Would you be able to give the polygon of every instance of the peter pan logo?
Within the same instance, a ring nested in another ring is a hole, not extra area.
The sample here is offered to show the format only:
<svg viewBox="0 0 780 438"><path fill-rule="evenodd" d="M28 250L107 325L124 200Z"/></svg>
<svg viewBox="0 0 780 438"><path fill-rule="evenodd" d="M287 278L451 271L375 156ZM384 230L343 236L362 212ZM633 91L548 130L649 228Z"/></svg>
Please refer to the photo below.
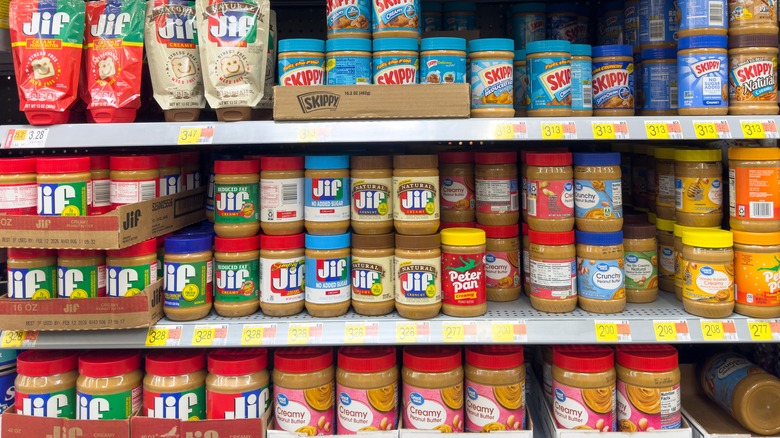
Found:
<svg viewBox="0 0 780 438"><path fill-rule="evenodd" d="M777 263L777 265L773 267L766 267L758 268L758 272L763 272L764 279L769 289L769 293L772 294L776 293L780 287L780 260L776 255L774 258Z"/></svg>
<svg viewBox="0 0 780 438"><path fill-rule="evenodd" d="M338 94L327 92L313 92L302 94L297 96L298 101L301 109L304 114L320 111L333 111L337 110L340 102L340 97Z"/></svg>

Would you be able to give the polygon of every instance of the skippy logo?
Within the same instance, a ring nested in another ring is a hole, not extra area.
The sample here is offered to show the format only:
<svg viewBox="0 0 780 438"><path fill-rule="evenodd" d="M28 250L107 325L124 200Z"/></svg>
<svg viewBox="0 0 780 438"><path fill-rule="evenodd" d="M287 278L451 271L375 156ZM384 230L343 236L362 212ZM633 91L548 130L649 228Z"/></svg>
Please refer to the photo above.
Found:
<svg viewBox="0 0 780 438"><path fill-rule="evenodd" d="M32 36L36 36L40 38L53 38L58 37L63 29L71 20L69 15L64 12L56 12L56 3L48 3L44 6L43 4L39 5L39 12L33 12L31 16L31 21L23 24L22 31L25 35Z"/></svg>
<svg viewBox="0 0 780 438"><path fill-rule="evenodd" d="M305 266L303 260L300 260L287 263L274 263L271 268L271 292L284 295L284 296L295 295L303 292Z"/></svg>
<svg viewBox="0 0 780 438"><path fill-rule="evenodd" d="M385 215L388 213L387 200L390 189L386 186L378 184L360 184L353 187L353 204L355 209L359 214L368 215Z"/></svg>
<svg viewBox="0 0 780 438"><path fill-rule="evenodd" d="M75 187L69 185L47 184L40 184L38 188L38 198L37 211L39 215L59 216L60 215L77 215L81 213L76 205L70 208L70 200L75 199L77 195ZM74 214L65 214L75 208Z"/></svg>
<svg viewBox="0 0 780 438"><path fill-rule="evenodd" d="M392 60L381 64L375 65L375 83L382 85L391 85L414 84L416 81L418 67L418 61L414 61L409 58L403 58Z"/></svg>
<svg viewBox="0 0 780 438"><path fill-rule="evenodd" d="M486 68L478 72L480 79L484 85L483 96L487 96L491 94L499 94L503 93L505 89L511 87L510 82L513 77L514 69L512 65L498 65Z"/></svg>
<svg viewBox="0 0 780 438"><path fill-rule="evenodd" d="M47 284L47 280L45 271L38 269L9 269L9 278L8 289L10 298L23 299L31 299L35 298L36 294L39 290L45 291L47 295L43 298L52 298L48 295L51 291L46 290Z"/></svg>
<svg viewBox="0 0 780 438"><path fill-rule="evenodd" d="M314 178L316 179L312 179L312 200L317 201L338 201L343 199L343 188L344 183L342 179L319 178L321 179Z"/></svg>
<svg viewBox="0 0 780 438"><path fill-rule="evenodd" d="M205 8L204 15L208 17L209 40L215 42L217 46L246 47L248 43L254 43L256 38L256 27L258 19L258 7L241 1L218 1Z"/></svg>
<svg viewBox="0 0 780 438"><path fill-rule="evenodd" d="M386 274L381 266L369 263L355 262L352 266L352 286L353 292L362 295L373 295L377 296L381 295L381 283L382 277Z"/></svg>
<svg viewBox="0 0 780 438"><path fill-rule="evenodd" d="M738 87L744 87L744 93L750 93L756 96L773 91L775 86L774 67L774 63L770 61L760 60L761 61L748 62L740 65L732 70L732 76L735 82Z"/></svg>
<svg viewBox="0 0 780 438"><path fill-rule="evenodd" d="M433 215L435 211L434 199L436 194L435 188L432 184L422 183L410 183L399 185L398 194L401 210L407 215Z"/></svg>
<svg viewBox="0 0 780 438"><path fill-rule="evenodd" d="M702 61L692 64L691 69L695 77L698 78L713 73L718 73L721 68L721 61L716 59L710 59Z"/></svg>
<svg viewBox="0 0 780 438"><path fill-rule="evenodd" d="M545 89L546 93L551 100L556 100L561 101L569 95L571 91L571 79L572 75L570 62L565 62L564 64L553 68L541 74L539 78Z"/></svg>
<svg viewBox="0 0 780 438"><path fill-rule="evenodd" d="M328 16L336 10L343 8L348 8L352 6L358 6L358 0L332 0L327 2L326 8ZM346 16L351 16L351 14L347 13Z"/></svg>
<svg viewBox="0 0 780 438"><path fill-rule="evenodd" d="M343 258L338 259L318 259L316 263L316 279L318 283L335 282L343 281L347 279L347 260Z"/></svg>
<svg viewBox="0 0 780 438"><path fill-rule="evenodd" d="M617 64L605 66L598 70L593 77L593 88L594 94L599 94L611 89L628 86L629 84L629 70L625 69L622 65Z"/></svg>
<svg viewBox="0 0 780 438"><path fill-rule="evenodd" d="M280 78L280 83L285 86L323 85L324 77L323 61L316 59L305 59L284 66Z"/></svg>
<svg viewBox="0 0 780 438"><path fill-rule="evenodd" d="M199 409L198 395L192 391L188 393L163 393L159 394L149 393L145 394L145 399L152 398L152 403L144 403L147 408L147 417L154 418L177 419L184 420L199 419L203 416L195 409Z"/></svg>
<svg viewBox="0 0 780 438"><path fill-rule="evenodd" d="M400 274L399 278L401 282L401 290L404 296L408 298L430 298L436 295L435 284L436 272L434 267L422 265L411 265L401 267L399 271Z"/></svg>
<svg viewBox="0 0 780 438"><path fill-rule="evenodd" d="M414 0L373 0L374 5L374 9L380 18L382 22L386 25L399 16L404 15L408 18L411 19L415 18L417 14L414 5Z"/></svg>

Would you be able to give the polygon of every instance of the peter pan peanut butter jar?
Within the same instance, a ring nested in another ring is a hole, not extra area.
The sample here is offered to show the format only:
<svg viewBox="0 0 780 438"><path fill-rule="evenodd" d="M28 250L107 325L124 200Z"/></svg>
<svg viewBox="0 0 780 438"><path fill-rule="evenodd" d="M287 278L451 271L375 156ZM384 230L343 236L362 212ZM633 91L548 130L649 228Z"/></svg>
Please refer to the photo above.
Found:
<svg viewBox="0 0 780 438"><path fill-rule="evenodd" d="M140 368L141 364L141 357L139 351L123 350L108 351L102 350L96 350L82 354L79 359L79 377L77 381L77 398L78 406L75 417L80 420L123 420L128 418L141 408L143 387L143 373Z"/></svg>
<svg viewBox="0 0 780 438"><path fill-rule="evenodd" d="M274 354L273 388L274 400L274 415L276 429L310 436L323 435L331 435L335 433L335 374L332 349L321 347L307 347L305 348L288 348L276 350Z"/></svg>
<svg viewBox="0 0 780 438"><path fill-rule="evenodd" d="M28 416L76 419L76 392L78 351L45 350L39 351L30 350L19 354L17 361L17 376L15 380L15 407L17 413Z"/></svg>
<svg viewBox="0 0 780 438"><path fill-rule="evenodd" d="M734 241L734 265L736 302L735 311L740 314L756 318L773 318L780 317L780 232L766 233L754 233L732 230Z"/></svg>
<svg viewBox="0 0 780 438"><path fill-rule="evenodd" d="M204 352L199 350L156 350L147 354L145 364L146 374L143 385L143 415L152 418L177 419L185 421L190 420L201 420L206 418L206 357Z"/></svg>
<svg viewBox="0 0 780 438"><path fill-rule="evenodd" d="M452 346L427 346L423 347L404 347L402 376L403 388L402 394L404 417L404 427L411 429L428 430L435 430L443 433L462 432L465 421L464 414L464 394L463 390L464 372L462 365L462 353L460 347Z"/></svg>
<svg viewBox="0 0 780 438"><path fill-rule="evenodd" d="M395 347L364 347L340 347L338 354L338 366L336 374L337 383L336 396L337 402L338 434L353 434L366 431L393 430L398 426L398 373L396 351Z"/></svg>
<svg viewBox="0 0 780 438"><path fill-rule="evenodd" d="M510 430L525 430L525 370L522 346L488 345L490 346L467 346L465 353L466 395L465 400L466 432L486 432Z"/></svg>

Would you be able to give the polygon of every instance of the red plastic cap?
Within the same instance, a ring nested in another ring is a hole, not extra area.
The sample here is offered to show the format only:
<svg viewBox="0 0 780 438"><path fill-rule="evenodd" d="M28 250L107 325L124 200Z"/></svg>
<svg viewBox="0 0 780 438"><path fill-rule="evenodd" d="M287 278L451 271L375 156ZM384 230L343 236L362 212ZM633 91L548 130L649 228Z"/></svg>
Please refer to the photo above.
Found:
<svg viewBox="0 0 780 438"><path fill-rule="evenodd" d="M234 175L249 174L256 174L260 172L260 163L256 160L219 160L214 162L214 170L215 174L230 174Z"/></svg>
<svg viewBox="0 0 780 438"><path fill-rule="evenodd" d="M462 365L462 353L460 347L448 346L433 346L419 347L415 346L413 347L405 347L403 353L403 365L408 368L416 371L425 372L444 372L452 370Z"/></svg>
<svg viewBox="0 0 780 438"><path fill-rule="evenodd" d="M142 256L157 252L157 238L153 238L124 249L114 250L110 250L106 252L106 256L122 258Z"/></svg>
<svg viewBox="0 0 780 438"><path fill-rule="evenodd" d="M64 249L62 250L58 250L58 257L73 257L77 258L84 257L88 257L103 256L104 252L100 250L68 250Z"/></svg>
<svg viewBox="0 0 780 438"><path fill-rule="evenodd" d="M135 155L133 156L110 156L110 169L113 170L125 171L159 169L159 160L157 155Z"/></svg>
<svg viewBox="0 0 780 438"><path fill-rule="evenodd" d="M450 228L473 228L477 225L476 222L466 222L462 223L452 222L440 222L440 230L442 230Z"/></svg>
<svg viewBox="0 0 780 438"><path fill-rule="evenodd" d="M110 155L91 155L90 158L91 165L91 169L95 170L98 169L110 169Z"/></svg>
<svg viewBox="0 0 780 438"><path fill-rule="evenodd" d="M475 153L475 160L476 164L515 164L517 161L517 153L513 151L509 152L481 152Z"/></svg>
<svg viewBox="0 0 780 438"><path fill-rule="evenodd" d="M530 166L568 166L572 165L572 155L570 152L556 153L542 153L534 152L532 153L528 153L525 160L526 164Z"/></svg>
<svg viewBox="0 0 780 438"><path fill-rule="evenodd" d="M225 238L215 237L215 251L222 252L236 252L255 251L260 248L260 235L243 238Z"/></svg>
<svg viewBox="0 0 780 438"><path fill-rule="evenodd" d="M169 153L167 154L158 154L158 160L160 168L169 167L176 167L181 166L182 161L181 158L181 154L177 153Z"/></svg>
<svg viewBox="0 0 780 438"><path fill-rule="evenodd" d="M269 250L290 250L303 248L305 245L305 235L302 233L299 234L286 236L272 236L264 234L260 236L260 245L262 249Z"/></svg>
<svg viewBox="0 0 780 438"><path fill-rule="evenodd" d="M443 152L439 154L439 163L451 164L464 163L474 163L474 152L468 152L460 151L458 152Z"/></svg>
<svg viewBox="0 0 780 438"><path fill-rule="evenodd" d="M10 175L32 173L36 173L36 158L9 158L7 159L0 159L0 174L6 175Z"/></svg>
<svg viewBox="0 0 780 438"><path fill-rule="evenodd" d="M105 378L123 375L139 369L141 365L141 357L139 352L127 350L103 350L99 351L90 351L85 353L80 356L78 366L79 374L93 378Z"/></svg>
<svg viewBox="0 0 780 438"><path fill-rule="evenodd" d="M90 157L64 157L62 158L38 158L36 168L38 174L60 174L73 173L90 172L91 170Z"/></svg>
<svg viewBox="0 0 780 438"><path fill-rule="evenodd" d="M268 362L268 351L265 349L236 349L224 350L213 350L208 356L208 371L213 374L227 376L241 376L256 373L266 369Z"/></svg>
<svg viewBox="0 0 780 438"><path fill-rule="evenodd" d="M9 248L7 251L7 257L10 259L31 259L49 257L53 257L57 255L57 250L47 249L38 249L16 248Z"/></svg>
<svg viewBox="0 0 780 438"><path fill-rule="evenodd" d="M678 351L673 347L669 345L657 344L637 344L633 345L620 346L617 348L616 359L618 364L626 368L633 370L647 372L664 372L673 370L678 367Z"/></svg>
<svg viewBox="0 0 780 438"><path fill-rule="evenodd" d="M289 348L276 350L274 354L274 364L275 368L282 372L299 373L310 373L319 371L327 368L333 364L333 352L331 348L321 347L304 347L302 348Z"/></svg>
<svg viewBox="0 0 780 438"><path fill-rule="evenodd" d="M78 366L79 351L55 350L29 350L21 353L17 359L17 373L29 377L42 377L60 374L76 370Z"/></svg>
<svg viewBox="0 0 780 438"><path fill-rule="evenodd" d="M204 369L206 365L206 357L204 352L200 350L160 350L150 352L146 357L146 373L161 376L178 376L186 374L190 374Z"/></svg>
<svg viewBox="0 0 780 438"><path fill-rule="evenodd" d="M360 373L375 373L387 370L396 366L396 349L390 346L376 347L351 346L349 347L341 347L338 352L338 367L348 371Z"/></svg>
<svg viewBox="0 0 780 438"><path fill-rule="evenodd" d="M485 231L487 238L496 239L518 237L519 235L519 228L513 225L507 226L491 226L487 225L477 224L475 228Z"/></svg>
<svg viewBox="0 0 780 438"><path fill-rule="evenodd" d="M478 368L494 370L502 370L521 367L524 362L524 355L522 346L506 345L483 345L481 346L473 346L467 347L465 353L466 363Z"/></svg>
<svg viewBox="0 0 780 438"><path fill-rule="evenodd" d="M582 345L567 345L563 346L555 346L553 352L553 363L557 366L564 369L575 372L592 373L604 372L614 367L614 353L611 348L602 346Z"/></svg>
<svg viewBox="0 0 780 438"><path fill-rule="evenodd" d="M575 231L559 232L542 232L530 230L528 232L530 242L543 245L567 245L575 243Z"/></svg>
<svg viewBox="0 0 780 438"><path fill-rule="evenodd" d="M304 170L304 157L300 156L290 157L272 157L265 156L260 159L260 165L262 170L276 171L293 170Z"/></svg>

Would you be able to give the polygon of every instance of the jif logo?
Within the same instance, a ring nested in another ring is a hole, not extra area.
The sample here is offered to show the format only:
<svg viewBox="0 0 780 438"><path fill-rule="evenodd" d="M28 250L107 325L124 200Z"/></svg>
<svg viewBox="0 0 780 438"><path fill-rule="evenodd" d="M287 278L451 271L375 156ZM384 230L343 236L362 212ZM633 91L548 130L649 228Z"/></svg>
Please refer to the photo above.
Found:
<svg viewBox="0 0 780 438"><path fill-rule="evenodd" d="M40 184L38 187L38 201L37 210L39 215L60 215L69 204L69 200L76 198L76 191L74 187L68 185L48 184Z"/></svg>

